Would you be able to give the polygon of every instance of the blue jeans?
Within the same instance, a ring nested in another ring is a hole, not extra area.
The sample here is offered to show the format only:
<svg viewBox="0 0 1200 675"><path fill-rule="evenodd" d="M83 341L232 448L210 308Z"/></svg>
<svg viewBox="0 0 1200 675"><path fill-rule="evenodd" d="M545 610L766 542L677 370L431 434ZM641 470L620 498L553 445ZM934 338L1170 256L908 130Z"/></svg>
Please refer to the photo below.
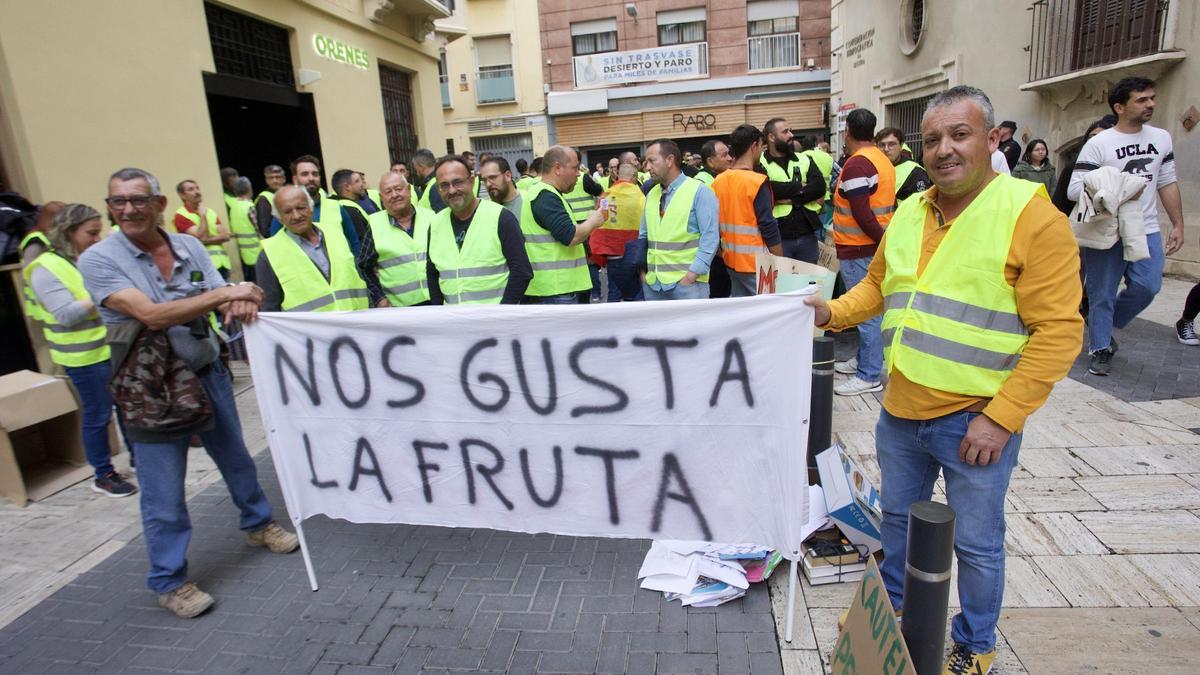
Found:
<svg viewBox="0 0 1200 675"><path fill-rule="evenodd" d="M1021 434L1013 434L1002 451L998 462L987 466L970 466L959 460L958 449L970 422L981 413L961 412L923 421L900 419L883 410L876 428L876 449L882 477L880 491L883 519L881 530L884 559L880 571L894 608L901 610L906 561L908 511L913 502L929 500L940 469L944 477L948 504L956 512L955 551L958 562L958 588L961 610L952 621L952 640L977 652L988 652L995 647L995 628L1000 613L1005 579L1005 497L1020 447Z"/></svg>
<svg viewBox="0 0 1200 675"><path fill-rule="evenodd" d="M161 594L175 590L187 580L187 550L191 534L191 525L186 506L184 485L189 439L184 437L172 442L156 443L136 443L143 529L150 563L147 584L152 591ZM257 479L255 464L245 447L233 393L231 376L218 358L201 378L213 409L215 427L201 435L206 450L221 472L233 502L240 510L240 529L249 532L264 528L272 519L271 507Z"/></svg>
<svg viewBox="0 0 1200 675"><path fill-rule="evenodd" d="M590 291L590 295L592 299L598 302L600 298L601 290L600 269L598 265L589 262L588 265L592 287Z"/></svg>
<svg viewBox="0 0 1200 675"><path fill-rule="evenodd" d="M94 469L96 479L115 471L111 462L112 449L109 442L108 429L113 413L113 401L107 386L112 374L110 362L106 360L99 363L80 367L65 367L66 372L78 392L82 406L82 439L86 457Z"/></svg>
<svg viewBox="0 0 1200 675"><path fill-rule="evenodd" d="M1151 257L1137 262L1125 262L1121 242L1106 250L1081 248L1086 272L1085 282L1089 306L1088 314L1089 353L1110 346L1113 328L1124 328L1143 310L1150 305L1161 287L1164 268L1164 256L1161 233L1147 234L1147 243ZM1122 277L1127 287L1117 294Z"/></svg>
<svg viewBox="0 0 1200 675"><path fill-rule="evenodd" d="M783 253L784 257L809 263L816 264L819 258L819 248L817 238L815 234L810 233L802 236L796 239L783 239L782 242Z"/></svg>
<svg viewBox="0 0 1200 675"><path fill-rule="evenodd" d="M858 366L856 375L859 379L869 382L879 382L883 363L883 342L881 332L882 316L876 316L858 325L859 345L857 356ZM857 259L840 260L840 269L847 292L864 279L873 257L866 257Z"/></svg>
<svg viewBox="0 0 1200 675"><path fill-rule="evenodd" d="M556 295L546 296L539 296L534 300L528 304L559 305L567 305L580 304L580 294L574 292Z"/></svg>
<svg viewBox="0 0 1200 675"><path fill-rule="evenodd" d="M661 290L656 290L648 285L643 285L644 300L649 301L672 300L709 299L709 288L706 282L697 281L689 285L676 284L669 289Z"/></svg>
<svg viewBox="0 0 1200 675"><path fill-rule="evenodd" d="M633 256L611 256L607 257L608 285L608 302L633 301L642 301L644 297Z"/></svg>
<svg viewBox="0 0 1200 675"><path fill-rule="evenodd" d="M726 268L731 284L730 297L748 297L757 295L757 273L743 273L737 272L730 268Z"/></svg>

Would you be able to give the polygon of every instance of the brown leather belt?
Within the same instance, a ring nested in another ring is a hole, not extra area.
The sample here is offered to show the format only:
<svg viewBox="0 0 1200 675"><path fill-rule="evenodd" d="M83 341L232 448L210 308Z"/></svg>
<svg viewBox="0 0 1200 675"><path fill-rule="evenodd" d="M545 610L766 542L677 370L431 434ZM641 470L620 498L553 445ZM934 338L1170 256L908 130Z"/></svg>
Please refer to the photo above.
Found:
<svg viewBox="0 0 1200 675"><path fill-rule="evenodd" d="M992 399L982 399L963 409L963 412L974 412L978 413L983 411L990 403Z"/></svg>

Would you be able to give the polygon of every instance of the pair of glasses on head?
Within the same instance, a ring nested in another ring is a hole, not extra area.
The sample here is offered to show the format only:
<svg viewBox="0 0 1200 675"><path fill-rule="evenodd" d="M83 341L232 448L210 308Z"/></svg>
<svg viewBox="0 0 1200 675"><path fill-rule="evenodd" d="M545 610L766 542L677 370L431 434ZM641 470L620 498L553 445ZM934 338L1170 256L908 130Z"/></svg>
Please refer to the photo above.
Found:
<svg viewBox="0 0 1200 675"><path fill-rule="evenodd" d="M131 205L137 210L143 210L157 198L152 195L136 195L131 197L109 197L105 199L105 203L111 208L118 211L124 209L126 205Z"/></svg>

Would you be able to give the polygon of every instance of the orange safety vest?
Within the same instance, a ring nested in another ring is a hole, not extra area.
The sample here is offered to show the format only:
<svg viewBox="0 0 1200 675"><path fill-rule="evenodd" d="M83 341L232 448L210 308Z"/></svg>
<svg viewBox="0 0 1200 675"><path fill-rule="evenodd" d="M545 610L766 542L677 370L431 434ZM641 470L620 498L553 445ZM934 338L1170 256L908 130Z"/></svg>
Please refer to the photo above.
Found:
<svg viewBox="0 0 1200 675"><path fill-rule="evenodd" d="M740 273L756 273L756 254L768 252L760 231L754 207L755 198L767 177L754 171L742 169L729 169L719 174L710 186L717 196L719 203L719 223L722 259L728 268Z"/></svg>
<svg viewBox="0 0 1200 675"><path fill-rule="evenodd" d="M880 225L885 227L889 223L896 208L896 175L894 167L883 152L873 145L856 151L853 156L863 156L873 164L878 174L878 183L876 191L870 195L869 202L870 207ZM834 192L833 234L835 244L839 246L866 246L878 244L863 231L854 218L849 202L840 192L842 179L840 176Z"/></svg>

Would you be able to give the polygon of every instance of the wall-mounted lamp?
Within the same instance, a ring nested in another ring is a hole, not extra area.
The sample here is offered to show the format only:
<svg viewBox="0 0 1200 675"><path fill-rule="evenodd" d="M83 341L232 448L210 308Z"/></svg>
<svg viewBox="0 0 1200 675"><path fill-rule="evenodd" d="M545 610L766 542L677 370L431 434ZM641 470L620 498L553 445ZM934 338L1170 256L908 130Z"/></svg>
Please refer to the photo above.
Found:
<svg viewBox="0 0 1200 675"><path fill-rule="evenodd" d="M638 15L638 11L635 3L630 2L625 4L625 10L628 16L632 18L636 21Z"/></svg>
<svg viewBox="0 0 1200 675"><path fill-rule="evenodd" d="M301 86L306 86L321 79L321 75L320 71L309 69L300 69L297 74L297 83Z"/></svg>

